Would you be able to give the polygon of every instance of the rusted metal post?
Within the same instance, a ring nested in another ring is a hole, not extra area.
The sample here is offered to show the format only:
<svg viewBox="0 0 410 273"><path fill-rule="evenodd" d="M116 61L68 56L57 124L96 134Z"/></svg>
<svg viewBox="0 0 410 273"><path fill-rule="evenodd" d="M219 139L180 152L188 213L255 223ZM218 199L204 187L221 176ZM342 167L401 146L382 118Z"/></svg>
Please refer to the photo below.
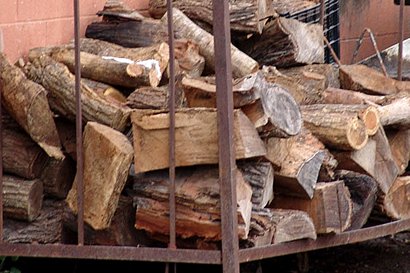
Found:
<svg viewBox="0 0 410 273"><path fill-rule="evenodd" d="M0 243L3 243L3 227L4 223L3 218L3 158L4 157L0 156ZM1 100L3 90L2 87L2 81L0 78L0 155L3 155L3 137L2 130L3 132L2 112L2 98ZM2 52L2 46L1 29L0 32L0 52Z"/></svg>
<svg viewBox="0 0 410 273"><path fill-rule="evenodd" d="M233 134L233 105L232 82L231 52L230 47L231 36L230 35L230 27L229 8L227 0L213 0L213 24L214 36L215 64L217 103L218 128L219 136L219 172L220 190L221 212L222 244L222 261L224 273L239 273L239 258L238 254L239 250L238 233L237 229L238 223L237 219L236 184L234 173L236 167L235 162Z"/></svg>
<svg viewBox="0 0 410 273"><path fill-rule="evenodd" d="M322 26L324 26L324 21L326 8L326 4L325 1L327 0L321 0L320 3L320 21L319 21Z"/></svg>
<svg viewBox="0 0 410 273"><path fill-rule="evenodd" d="M398 70L397 74L398 76L398 80L402 81L402 77L403 57L403 50L404 30L404 5L405 0L401 0L400 3L399 25L399 49L398 56Z"/></svg>
<svg viewBox="0 0 410 273"><path fill-rule="evenodd" d="M76 174L77 186L77 203L78 219L77 217L78 225L78 245L84 245L84 196L83 173L83 151L82 128L82 117L81 94L80 86L81 80L80 50L80 11L79 0L74 0L74 25L75 47L75 84L76 106L76 140L77 162L77 170Z"/></svg>

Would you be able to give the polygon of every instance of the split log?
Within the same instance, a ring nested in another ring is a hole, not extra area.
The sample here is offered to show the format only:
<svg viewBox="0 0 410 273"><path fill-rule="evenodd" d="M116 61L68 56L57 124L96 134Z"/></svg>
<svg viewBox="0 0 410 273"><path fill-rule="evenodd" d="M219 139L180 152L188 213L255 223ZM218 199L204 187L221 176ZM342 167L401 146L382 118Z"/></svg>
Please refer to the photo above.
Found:
<svg viewBox="0 0 410 273"><path fill-rule="evenodd" d="M26 73L30 79L42 84L49 92L48 97L51 108L58 113L70 120L75 120L75 115L76 111L75 106L75 82L74 75L70 73L67 67L63 64L59 63L47 56L43 55L35 59L30 63L25 66ZM111 103L95 93L85 85L81 83L80 90L81 88L83 111L83 119L86 121L96 121L114 128L121 131L124 130L128 123L129 113L129 108Z"/></svg>
<svg viewBox="0 0 410 273"><path fill-rule="evenodd" d="M351 199L353 204L352 221L351 225L349 229L350 230L358 229L364 226L368 219L373 209L376 202L378 189L377 184L375 180L369 176L349 171L339 171L335 174L337 179L343 180L350 193Z"/></svg>
<svg viewBox="0 0 410 273"><path fill-rule="evenodd" d="M230 0L229 3L230 26L231 30L248 33L261 33L268 19L268 17L272 15L272 0L243 0L239 1L235 0ZM173 0L173 6L183 12L186 16L195 21L200 21L210 25L213 23L212 1L208 0L205 1L201 0ZM157 18L161 18L166 12L166 1L160 0L149 0L149 12L152 17Z"/></svg>
<svg viewBox="0 0 410 273"><path fill-rule="evenodd" d="M67 154L68 154L75 162L77 157L76 144L76 127L75 123L69 121L63 118L56 118L55 122L56 122L57 129L60 139L61 142L65 152Z"/></svg>
<svg viewBox="0 0 410 273"><path fill-rule="evenodd" d="M370 136L375 135L380 125L380 120L379 116L378 111L375 106L363 105L354 105L332 104L316 104L314 105L306 105L301 107L302 113L312 112L314 113L319 111L325 114L327 113L331 115L338 113L342 114L346 118L357 117L362 120L366 128L366 133Z"/></svg>
<svg viewBox="0 0 410 273"><path fill-rule="evenodd" d="M85 126L84 133L84 181L84 219L90 226L96 230L104 229L109 227L117 206L120 194L125 184L133 156L133 149L127 138L121 133L106 126L94 122L90 122ZM66 200L71 210L77 214L77 176Z"/></svg>
<svg viewBox="0 0 410 273"><path fill-rule="evenodd" d="M386 194L381 194L378 200L378 203L376 207L379 210L384 214L393 219L398 220L406 219L410 218L410 198L409 194L410 190L410 179L409 175L404 177L398 177L394 182L392 186Z"/></svg>
<svg viewBox="0 0 410 273"><path fill-rule="evenodd" d="M301 210L307 212L312 219L317 233L319 234L326 233L339 233L345 231L350 227L352 220L353 207L348 188L344 185L343 181L334 181L336 182L322 183L318 183L312 200L302 199L279 195L276 195L272 203L272 207L276 208Z"/></svg>
<svg viewBox="0 0 410 273"><path fill-rule="evenodd" d="M315 240L317 237L314 225L311 219L306 212L295 210L272 209L264 208L266 209L252 210L251 227L248 238L246 241L241 242L241 246L246 248L253 247L259 247L274 244L278 244L307 238Z"/></svg>
<svg viewBox="0 0 410 273"><path fill-rule="evenodd" d="M218 169L213 167L203 167L205 168L189 169L177 176L175 193L176 197L176 233L178 237L184 238L199 237L209 241L221 240L221 234L220 223L221 219ZM151 234L169 234L168 172L156 172L133 177L134 182L135 200L137 206L135 227L146 231ZM252 206L251 200L252 192L251 188L244 180L240 172L237 170L234 174L236 178L236 186L238 211L238 235L240 239L246 239L249 231Z"/></svg>
<svg viewBox="0 0 410 273"><path fill-rule="evenodd" d="M5 175L7 176L3 176L3 196L4 215L9 218L31 222L36 219L40 212L42 206L43 194L43 186L41 180L26 180L21 178Z"/></svg>
<svg viewBox="0 0 410 273"><path fill-rule="evenodd" d="M45 200L39 215L33 222L29 223L5 218L4 223L4 241L8 243L15 244L19 243L22 244L52 244L65 243L65 238L63 230L63 209L65 205L63 201Z"/></svg>
<svg viewBox="0 0 410 273"><path fill-rule="evenodd" d="M269 138L266 145L267 149L267 153L266 158L273 163L275 171L275 192L311 199L313 196L320 169L325 156L325 148L323 144L307 130L303 129L299 135L287 139L273 138Z"/></svg>
<svg viewBox="0 0 410 273"><path fill-rule="evenodd" d="M398 169L398 175L403 175L406 170L408 166L410 159L410 129L406 129L404 130L391 130L386 132L392 155Z"/></svg>
<svg viewBox="0 0 410 273"><path fill-rule="evenodd" d="M1 94L4 106L7 111L30 136L30 137L42 147L48 155L57 158L62 158L64 157L61 151L61 146L53 118L53 114L50 109L47 99L47 91L40 85L28 79L20 69L15 66L9 64L4 55L0 53L0 78L2 90Z"/></svg>
<svg viewBox="0 0 410 273"><path fill-rule="evenodd" d="M41 175L41 181L43 182L45 194L49 196L62 199L66 198L67 195L73 183L76 171L76 167L74 161L70 158L66 156L64 159L58 160L50 158L46 164Z"/></svg>
<svg viewBox="0 0 410 273"><path fill-rule="evenodd" d="M175 120L176 124L176 143L180 143L176 147L176 166L189 166L203 164L216 164L218 161L218 154L217 113L215 109L197 108L190 108L177 111ZM148 110L133 110L132 117L135 155L135 172L138 173L166 168L169 166L168 157L168 138L169 116L168 112ZM233 121L236 159L242 159L263 156L266 154L266 150L253 125L245 115L239 110L235 110Z"/></svg>
<svg viewBox="0 0 410 273"><path fill-rule="evenodd" d="M323 143L331 148L346 150L358 150L364 147L368 140L365 123L356 116L347 116L342 113L331 113L323 111L320 109L309 109L302 106L301 111L304 122L304 126L308 129Z"/></svg>
<svg viewBox="0 0 410 273"><path fill-rule="evenodd" d="M273 165L269 162L255 162L245 161L239 163L238 167L242 174L245 181L251 186L252 190L252 204L254 208L262 209L268 205L273 199L274 195L273 191L274 177Z"/></svg>
<svg viewBox="0 0 410 273"><path fill-rule="evenodd" d="M206 65L213 72L215 68L215 63L214 56L215 58L214 45L214 37L191 21L187 16L177 9L173 9L173 22L177 38L184 38L192 40L199 45L200 53L205 59ZM258 70L259 66L257 62L232 45L231 44L232 66L233 77L237 78L244 77ZM167 16L164 15L162 19L163 23L167 24Z"/></svg>
<svg viewBox="0 0 410 273"><path fill-rule="evenodd" d="M320 24L309 24L303 23L295 19L291 19L280 17L267 24L264 29L261 35L255 35L240 47L244 52L254 59L261 65L271 65L279 67L289 67L297 65L320 63L324 63L323 28Z"/></svg>
<svg viewBox="0 0 410 273"><path fill-rule="evenodd" d="M197 77L201 76L205 68L205 58L200 55L200 46L191 40L185 39L177 39L175 42L175 58L182 73L184 75L191 77Z"/></svg>
<svg viewBox="0 0 410 273"><path fill-rule="evenodd" d="M392 103L382 106L378 107L381 125L385 127L389 126L404 129L410 129L410 95L393 101Z"/></svg>
<svg viewBox="0 0 410 273"><path fill-rule="evenodd" d="M335 88L329 87L323 93L323 103L328 104L346 104L344 105L358 104L379 103L385 96L371 95L365 94L360 92L349 90Z"/></svg>
<svg viewBox="0 0 410 273"><path fill-rule="evenodd" d="M117 89L109 85L99 82L84 78L80 80L94 92L102 96L107 100L113 103L120 103L118 104L126 103L126 97Z"/></svg>

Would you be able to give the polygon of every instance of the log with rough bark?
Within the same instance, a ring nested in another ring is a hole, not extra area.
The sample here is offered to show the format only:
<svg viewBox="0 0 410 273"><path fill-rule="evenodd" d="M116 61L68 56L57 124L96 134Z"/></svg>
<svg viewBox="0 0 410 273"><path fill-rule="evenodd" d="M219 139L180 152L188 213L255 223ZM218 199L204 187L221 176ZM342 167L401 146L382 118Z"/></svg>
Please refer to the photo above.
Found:
<svg viewBox="0 0 410 273"><path fill-rule="evenodd" d="M404 219L410 218L410 199L409 195L410 189L410 176L405 176L403 177L398 177L394 182L389 190L386 194L381 194L378 199L376 208L384 214L393 219L399 220Z"/></svg>
<svg viewBox="0 0 410 273"><path fill-rule="evenodd" d="M392 154L394 160L398 169L398 175L403 175L406 170L408 166L410 159L410 129L406 129L404 130L392 130L386 131L386 133Z"/></svg>
<svg viewBox="0 0 410 273"><path fill-rule="evenodd" d="M117 131L104 125L93 122L89 122L84 129L84 139L83 143L84 149L84 205L85 209L84 214L84 219L93 229L98 230L104 229L109 227L113 216L117 207L120 194L125 185L131 163L133 156L133 149L131 144L125 136ZM66 200L71 210L75 213L77 212L77 176Z"/></svg>
<svg viewBox="0 0 410 273"><path fill-rule="evenodd" d="M176 197L176 233L178 237L184 238L199 237L210 241L221 240L220 219L220 203L218 169L213 167L196 168L186 169L177 176L175 193ZM132 177L134 181L135 201L137 205L135 228L144 230L153 235L158 234L169 234L168 179L168 172L162 171ZM246 239L249 231L252 206L251 200L252 192L251 188L244 180L240 172L235 172L236 181L238 224L238 235L240 239Z"/></svg>
<svg viewBox="0 0 410 273"><path fill-rule="evenodd" d="M71 188L76 173L75 162L71 158L66 156L64 159L59 160L51 158L48 161L45 165L43 171L41 175L41 180L44 186L44 191L47 196L49 196L62 199L66 198L68 193Z"/></svg>
<svg viewBox="0 0 410 273"><path fill-rule="evenodd" d="M344 185L343 181L334 181L336 182L318 183L312 200L301 199L280 195L276 195L272 203L272 207L286 209L294 209L306 211L312 219L317 233L319 234L326 233L339 233L345 231L350 227L352 220L353 207L352 202L348 188Z"/></svg>
<svg viewBox="0 0 410 273"><path fill-rule="evenodd" d="M162 86L154 88L150 87L142 87L137 89L133 92L127 97L127 106L133 109L157 109L159 110L168 108L169 98L169 86ZM175 103L177 108L183 107L184 103L184 97L183 92L180 88L176 88L175 93Z"/></svg>
<svg viewBox="0 0 410 273"><path fill-rule="evenodd" d="M241 247L258 247L287 242L308 238L311 239L316 239L317 237L314 225L311 219L306 212L295 210L273 209L266 208L264 209L252 210L251 225L249 235L247 240L241 242Z"/></svg>
<svg viewBox="0 0 410 273"><path fill-rule="evenodd" d="M351 198L353 204L352 221L351 225L349 229L350 230L358 229L364 226L368 219L373 209L376 202L378 189L377 187L377 183L374 179L369 176L354 172L341 170L336 172L336 178L344 181L344 183L349 190Z"/></svg>
<svg viewBox="0 0 410 273"><path fill-rule="evenodd" d="M384 74L378 71L364 65L344 65L340 67L340 76L341 88L351 90L360 91L372 95L386 95L398 93L400 91L410 90L410 85L406 83L402 83L394 79L386 77Z"/></svg>
<svg viewBox="0 0 410 273"><path fill-rule="evenodd" d="M366 129L366 133L370 136L375 135L380 125L380 121L378 109L376 107L368 105L354 105L332 104L317 104L313 105L306 105L301 107L302 113L312 112L314 113L318 111L324 113L324 114L328 113L331 115L338 113L342 114L346 119L350 119L352 117L357 117L362 120L365 125Z"/></svg>
<svg viewBox="0 0 410 273"><path fill-rule="evenodd" d="M262 137L274 136L279 137L288 137L296 135L300 132L302 121L298 105L291 95L285 90L277 85L266 82L262 74L258 72L243 78L236 80L233 87L234 105L235 108L241 108L242 110L254 124L258 131ZM183 78L182 84L187 102L189 107L207 107L216 108L216 88L213 78L201 78L195 79Z"/></svg>
<svg viewBox="0 0 410 273"><path fill-rule="evenodd" d="M268 17L272 15L272 0L229 0L230 28L235 31L250 33L261 33L268 19ZM173 6L186 14L186 16L195 21L200 21L212 25L213 21L212 10L212 1L208 0L173 0ZM166 1L162 0L149 0L149 12L152 17L157 18L161 18L166 12Z"/></svg>
<svg viewBox="0 0 410 273"><path fill-rule="evenodd" d="M28 79L20 69L15 66L9 64L5 56L0 53L0 82L2 89L1 95L3 104L8 113L9 113L40 147L42 147L48 155L57 158L62 158L64 157L61 151L61 145L58 136L56 127L53 118L53 114L50 109L47 99L47 91L40 85Z"/></svg>
<svg viewBox="0 0 410 273"><path fill-rule="evenodd" d="M383 127L388 127L386 126L404 129L410 129L410 96L405 97L399 98L388 104L383 106L378 107L378 111L380 116L380 121Z"/></svg>
<svg viewBox="0 0 410 273"><path fill-rule="evenodd" d="M242 174L245 181L251 186L252 190L252 204L254 208L260 209L266 207L273 199L274 195L273 191L274 175L273 165L269 162L260 162L244 161L238 163L238 167Z"/></svg>
<svg viewBox="0 0 410 273"><path fill-rule="evenodd" d="M4 223L4 241L8 243L35 244L50 244L65 243L65 238L63 230L63 211L65 205L63 201L49 200L45 200L39 215L33 222L29 223L5 218Z"/></svg>
<svg viewBox="0 0 410 273"><path fill-rule="evenodd" d="M4 215L9 218L26 221L30 222L36 219L40 212L42 206L43 194L43 183L39 180L27 180L20 178L12 176L7 175L3 177L3 197Z"/></svg>
<svg viewBox="0 0 410 273"><path fill-rule="evenodd" d="M217 113L215 109L197 108L189 108L177 111L175 120L176 124L176 143L180 143L176 146L176 166L189 166L203 164L214 164L218 162L218 154ZM168 155L168 140L169 116L168 112L148 110L134 110L132 116L135 157L135 172L138 173L166 168L169 166ZM236 159L242 159L263 156L267 153L262 141L259 137L254 126L246 116L239 110L235 110L233 115L234 117L233 121Z"/></svg>
<svg viewBox="0 0 410 273"><path fill-rule="evenodd" d="M66 66L43 54L24 67L29 78L43 85L49 92L48 97L51 108L58 113L70 120L75 120L75 77L70 72ZM129 107L121 106L112 103L95 93L85 85L81 83L80 87L82 95L83 117L84 121L96 121L114 128L121 131L128 125L129 113Z"/></svg>
<svg viewBox="0 0 410 273"><path fill-rule="evenodd" d="M310 109L303 106L301 109L302 115L304 122L304 126L308 129L322 142L329 147L332 148L344 150L359 150L365 146L368 140L365 123L356 116L347 116L340 112L331 113L326 111L322 111L322 109Z"/></svg>
<svg viewBox="0 0 410 273"><path fill-rule="evenodd" d="M109 101L113 103L120 103L118 104L126 103L126 97L117 89L109 85L103 83L88 79L82 77L81 81L97 94L99 94Z"/></svg>
<svg viewBox="0 0 410 273"><path fill-rule="evenodd" d="M289 67L297 65L319 63L324 63L323 30L323 26L316 24L310 24L303 23L295 19L280 17L272 21L266 25L261 35L255 35L243 44L239 46L244 52L254 59L261 65L273 65L279 67Z"/></svg>
<svg viewBox="0 0 410 273"><path fill-rule="evenodd" d="M173 22L177 38L184 38L193 40L194 42L198 44L200 54L205 58L206 66L213 72L215 68L215 63L214 56L215 58L214 45L214 37L210 34L198 26L179 10L174 8L173 13ZM232 45L231 44L232 64L232 70L234 78L244 77L258 70L259 64L251 58ZM167 23L167 17L165 14L162 19L163 23Z"/></svg>
<svg viewBox="0 0 410 273"><path fill-rule="evenodd" d="M287 139L275 138L269 138L266 143L267 151L266 158L272 162L275 170L275 192L311 199L313 196L320 169L325 156L325 148L323 144L307 130L303 129L299 135Z"/></svg>
<svg viewBox="0 0 410 273"><path fill-rule="evenodd" d="M364 104L371 103L375 104L380 102L385 96L371 95L366 94L356 91L348 90L336 88L328 87L323 93L323 99L322 103L329 104L343 104L347 105L354 104Z"/></svg>

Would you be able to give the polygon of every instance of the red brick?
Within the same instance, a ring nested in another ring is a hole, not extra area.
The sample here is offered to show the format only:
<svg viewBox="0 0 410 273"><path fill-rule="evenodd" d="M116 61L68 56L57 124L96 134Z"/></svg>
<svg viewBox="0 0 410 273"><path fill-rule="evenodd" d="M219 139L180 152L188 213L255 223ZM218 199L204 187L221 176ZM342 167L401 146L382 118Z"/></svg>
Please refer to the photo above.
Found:
<svg viewBox="0 0 410 273"><path fill-rule="evenodd" d="M0 5L1 9L0 14L0 25L2 24L15 22L17 18L17 1L5 0L0 0Z"/></svg>
<svg viewBox="0 0 410 273"><path fill-rule="evenodd" d="M73 39L74 33L74 28L73 21L72 17L67 19L57 19L50 21L46 23L46 44L51 46L52 45L58 45L62 44L67 43L72 39Z"/></svg>

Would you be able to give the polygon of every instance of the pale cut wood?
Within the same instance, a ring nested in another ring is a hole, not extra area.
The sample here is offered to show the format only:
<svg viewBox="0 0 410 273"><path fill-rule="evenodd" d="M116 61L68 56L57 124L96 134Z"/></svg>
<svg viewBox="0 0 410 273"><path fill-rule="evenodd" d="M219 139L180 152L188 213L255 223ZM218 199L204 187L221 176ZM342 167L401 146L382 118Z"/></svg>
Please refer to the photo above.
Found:
<svg viewBox="0 0 410 273"><path fill-rule="evenodd" d="M261 65L273 65L279 67L289 67L297 65L319 63L324 63L323 28L320 24L306 24L294 19L279 17L267 24L264 29L261 35L256 35L240 47L246 53L257 61Z"/></svg>
<svg viewBox="0 0 410 273"><path fill-rule="evenodd" d="M299 135L287 139L273 138L269 138L266 143L267 151L266 158L271 161L275 169L275 192L296 196L303 198L311 199L313 196L320 169L325 156L325 148L323 144L307 130L303 129Z"/></svg>
<svg viewBox="0 0 410 273"><path fill-rule="evenodd" d="M40 212L42 206L43 196L43 185L41 181L37 179L35 180L27 180L13 176L5 175L2 182L3 184L3 200L4 216L9 218L26 221L30 222L35 220L38 216Z"/></svg>
<svg viewBox="0 0 410 273"><path fill-rule="evenodd" d="M4 54L0 53L0 78L2 102L7 111L31 137L39 146L43 148L48 155L57 158L62 158L64 157L61 151L61 145L58 136L56 127L53 118L53 114L50 109L47 99L47 91L40 85L28 79L20 69L10 64L7 60Z"/></svg>
<svg viewBox="0 0 410 273"><path fill-rule="evenodd" d="M66 198L69 191L70 190L75 177L76 171L75 163L71 158L66 156L64 159L58 160L51 158L50 157L44 167L43 171L41 175L41 181L43 182L45 195L52 197L62 199Z"/></svg>
<svg viewBox="0 0 410 273"><path fill-rule="evenodd" d="M273 200L274 196L273 190L274 178L274 172L272 164L269 162L244 161L238 163L238 167L242 174L245 181L251 186L252 190L252 202L253 208L257 208L260 209L265 207Z"/></svg>
<svg viewBox="0 0 410 273"><path fill-rule="evenodd" d="M43 54L24 67L29 78L43 85L49 92L48 97L50 105L52 109L66 118L74 121L76 112L75 103L75 77L70 72L66 66ZM114 128L121 131L127 126L130 112L128 107L123 106L119 106L108 101L99 95L95 93L85 85L81 83L80 88L82 96L82 103L83 119L86 121L96 121Z"/></svg>
<svg viewBox="0 0 410 273"><path fill-rule="evenodd" d="M272 15L272 0L230 0L229 3L230 25L231 30L248 33L261 33L264 26L268 19L268 17ZM173 0L173 6L179 9L188 17L193 20L197 20L211 25L213 24L212 7L212 1L208 0ZM152 17L157 18L161 18L166 12L166 1L160 0L149 0L149 12Z"/></svg>
<svg viewBox="0 0 410 273"><path fill-rule="evenodd" d="M356 116L347 116L342 113L331 113L320 110L322 109L312 110L302 107L301 110L304 122L304 126L308 129L322 142L329 147L332 148L344 150L358 150L364 147L368 140L365 123Z"/></svg>
<svg viewBox="0 0 410 273"><path fill-rule="evenodd" d="M119 132L104 125L93 122L88 122L84 130L84 139L83 143L84 149L84 176L83 180L84 186L84 219L93 229L98 230L104 229L109 227L113 216L117 207L120 194L125 184L133 156L133 149L131 144L125 136ZM71 210L77 214L77 175L76 178L66 200Z"/></svg>
<svg viewBox="0 0 410 273"><path fill-rule="evenodd" d="M205 68L205 59L200 53L200 48L198 44L191 40L187 39L177 39L175 42L175 58L180 69L182 74L191 77L197 77L201 76Z"/></svg>
<svg viewBox="0 0 410 273"><path fill-rule="evenodd" d="M382 106L378 107L381 125L385 127L388 126L392 126L397 128L406 129L410 129L410 96L406 96L393 101L389 104Z"/></svg>
<svg viewBox="0 0 410 273"><path fill-rule="evenodd" d="M382 194L379 198L377 207L381 212L385 214L389 217L396 220L406 219L410 218L410 198L409 194L410 190L410 176L405 176L403 177L398 177L394 182L388 192L384 195Z"/></svg>
<svg viewBox="0 0 410 273"><path fill-rule="evenodd" d="M402 175L406 170L408 166L410 159L410 129L406 129L404 130L400 129L398 130L394 130L386 131L386 133L392 154L394 160L398 169L398 175Z"/></svg>
<svg viewBox="0 0 410 273"><path fill-rule="evenodd" d="M336 88L328 87L323 93L323 103L330 104L343 104L347 105L356 104L378 103L383 100L384 96L372 95L365 94L357 91L348 90Z"/></svg>
<svg viewBox="0 0 410 273"><path fill-rule="evenodd" d="M205 59L207 67L213 71L215 68L215 63L214 56L215 58L214 45L214 37L191 21L191 20L178 9L173 9L173 22L177 38L184 38L193 40L199 47L199 52ZM259 66L257 62L232 45L231 44L232 66L233 77L237 78L244 77L258 70ZM165 14L161 19L165 25L167 22L167 17Z"/></svg>
<svg viewBox="0 0 410 273"><path fill-rule="evenodd" d="M220 219L221 221L218 169L214 167L204 167L203 168L189 169L180 172L176 179L176 187L175 191L176 199L176 233L178 237L185 238L199 237L210 241L221 240ZM135 201L137 205L135 227L146 231L151 234L169 234L169 216L168 188L169 180L167 171L161 171L133 177L135 196ZM252 192L251 188L244 180L239 171L235 171L237 200L238 226L238 235L240 239L246 239L249 231L252 206L251 200Z"/></svg>
<svg viewBox="0 0 410 273"><path fill-rule="evenodd" d="M326 233L339 233L345 231L350 227L352 219L353 207L349 191L342 181L334 181L336 182L318 183L312 200L300 199L287 196L276 195L272 203L274 208L291 209L301 210L307 212L312 219L317 233L319 234Z"/></svg>
<svg viewBox="0 0 410 273"><path fill-rule="evenodd" d="M216 164L218 161L218 155L217 114L215 109L197 108L190 108L176 111L176 145L176 166L188 166L204 164ZM168 140L169 116L168 112L148 110L134 110L131 116L133 125L134 148L135 150L135 172L138 173L166 168L169 166L168 157ZM242 159L263 156L266 154L266 150L253 125L245 115L239 110L235 110L233 122L236 159Z"/></svg>
<svg viewBox="0 0 410 273"><path fill-rule="evenodd" d="M113 103L117 103L119 104L126 103L126 97L117 89L109 85L99 82L84 78L82 78L81 81L92 90L96 93L102 96L109 101Z"/></svg>

